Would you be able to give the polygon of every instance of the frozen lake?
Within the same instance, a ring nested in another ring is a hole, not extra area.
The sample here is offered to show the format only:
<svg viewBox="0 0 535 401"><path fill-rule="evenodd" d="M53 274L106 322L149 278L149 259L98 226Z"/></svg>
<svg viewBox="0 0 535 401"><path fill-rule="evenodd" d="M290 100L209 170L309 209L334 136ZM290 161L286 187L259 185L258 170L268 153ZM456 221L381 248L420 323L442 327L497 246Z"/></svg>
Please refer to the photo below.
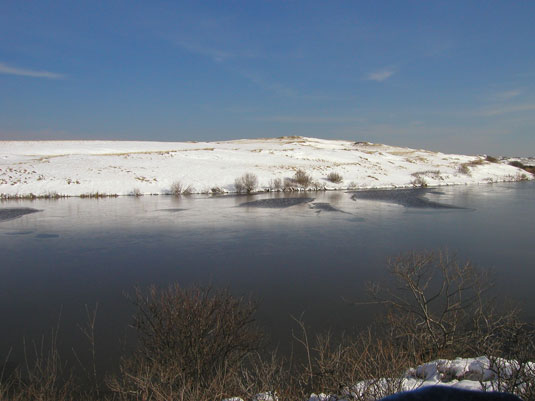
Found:
<svg viewBox="0 0 535 401"><path fill-rule="evenodd" d="M22 338L36 338L55 325L61 310L61 344L66 350L82 341L76 325L83 322L85 305L99 304L97 323L97 345L102 364L115 360L133 311L123 294L135 286L162 285L177 281L183 284L199 283L230 287L236 294L251 294L260 301L259 321L283 348L290 338L291 314L300 315L303 311L305 320L313 329L349 330L366 325L371 319L370 310L349 305L342 299L362 299L366 281L379 279L384 276L386 258L405 251L446 248L482 267L493 268L499 291L524 303L527 318L535 318L534 282L535 182L447 187L437 189L353 192L310 192L298 194L261 194L253 196L194 196L179 198L166 196L124 197L94 200L74 198L54 200L0 202L0 314L3 318L0 333L0 357L4 357L13 346L12 361L20 360Z"/></svg>

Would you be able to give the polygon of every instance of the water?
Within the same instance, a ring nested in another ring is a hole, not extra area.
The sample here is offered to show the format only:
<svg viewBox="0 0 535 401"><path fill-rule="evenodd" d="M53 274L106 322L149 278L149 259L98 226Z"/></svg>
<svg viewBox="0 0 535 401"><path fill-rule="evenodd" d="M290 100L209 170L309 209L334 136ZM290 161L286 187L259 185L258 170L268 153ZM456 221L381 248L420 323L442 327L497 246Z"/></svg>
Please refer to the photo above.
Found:
<svg viewBox="0 0 535 401"><path fill-rule="evenodd" d="M410 250L447 248L483 267L493 268L501 293L513 296L525 306L527 319L535 319L535 300L533 291L535 250L533 243L535 217L534 182L441 188L436 190L307 193L299 195L264 194L253 196L192 196L179 199L165 196L100 199L71 199L5 202L0 205L0 317L0 358L13 347L12 359L20 361L22 338L35 339L60 322L61 347L68 354L71 347L84 348L77 325L84 322L84 305L98 305L97 326L97 345L101 364L107 366L117 359L133 310L124 294L135 286L162 285L177 281L183 284L198 283L228 286L235 294L251 294L260 301L258 320L270 334L272 342L287 346L293 325L290 315L298 316L302 313L311 330L350 330L367 325L374 315L368 308L352 306L347 300L363 300L366 281L384 278L386 258Z"/></svg>

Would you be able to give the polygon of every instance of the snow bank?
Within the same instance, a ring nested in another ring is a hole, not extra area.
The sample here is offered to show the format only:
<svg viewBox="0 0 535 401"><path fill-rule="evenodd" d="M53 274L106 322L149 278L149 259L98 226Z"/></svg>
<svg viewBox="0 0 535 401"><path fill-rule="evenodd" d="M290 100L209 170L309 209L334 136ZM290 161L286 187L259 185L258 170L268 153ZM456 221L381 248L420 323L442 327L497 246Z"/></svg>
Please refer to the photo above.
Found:
<svg viewBox="0 0 535 401"><path fill-rule="evenodd" d="M300 137L284 137L267 139L249 139L219 142L180 142L62 141L0 141L0 195L5 197L34 195L38 196L55 195L77 196L96 193L124 195L141 194L165 194L170 192L173 183L178 182L195 193L234 192L234 180L246 173L254 173L258 178L259 190L269 189L275 179L291 178L297 169L302 169L311 176L315 185L329 189L390 188L426 184L430 186L479 183L533 179L533 175L503 162L492 163L479 156L455 155L362 142L328 140ZM338 172L344 179L339 183L328 182L327 175L332 172Z"/></svg>
<svg viewBox="0 0 535 401"><path fill-rule="evenodd" d="M408 391L427 386L438 385L477 391L481 390L492 391L497 388L498 371L503 380L521 369L518 362L498 358L491 361L486 356L474 358L457 358L453 360L440 359L409 369L402 378L385 379L387 378L373 379L360 382L349 388L344 389L341 394L311 394L308 401L342 401L351 399L368 400L375 400L389 395L392 388L396 387L398 392ZM254 397L253 401L278 401L277 393L267 392L258 394ZM535 381L535 363L529 362L524 368L524 374ZM240 398L231 398L222 401L245 401ZM500 387L502 392L504 387Z"/></svg>

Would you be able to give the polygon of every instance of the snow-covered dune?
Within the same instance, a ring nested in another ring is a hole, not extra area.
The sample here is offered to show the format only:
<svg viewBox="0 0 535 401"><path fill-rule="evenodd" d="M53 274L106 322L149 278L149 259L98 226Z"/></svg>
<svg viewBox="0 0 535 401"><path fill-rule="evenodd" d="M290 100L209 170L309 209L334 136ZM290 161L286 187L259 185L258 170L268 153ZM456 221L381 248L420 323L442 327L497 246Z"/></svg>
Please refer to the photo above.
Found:
<svg viewBox="0 0 535 401"><path fill-rule="evenodd" d="M136 193L147 194L168 194L176 181L196 193L209 193L212 189L224 192L233 192L235 179L246 173L252 173L258 177L258 190L273 188L273 180L293 177L297 169L303 169L313 180L312 186L330 189L388 188L427 185L431 186L509 181L534 178L531 174L505 163L492 163L479 156L454 155L371 143L298 137L284 137L264 139L249 139L218 142L142 142L118 141L0 141L0 193L2 197L61 195L75 196L99 193L125 195ZM344 179L338 183L327 181L327 174L337 172Z"/></svg>

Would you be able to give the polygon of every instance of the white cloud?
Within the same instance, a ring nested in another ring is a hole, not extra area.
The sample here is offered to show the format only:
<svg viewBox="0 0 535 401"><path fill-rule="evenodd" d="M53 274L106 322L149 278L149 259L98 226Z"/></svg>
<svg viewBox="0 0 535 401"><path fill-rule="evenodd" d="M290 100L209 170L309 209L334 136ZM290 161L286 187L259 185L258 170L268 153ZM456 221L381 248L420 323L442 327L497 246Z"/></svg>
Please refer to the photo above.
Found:
<svg viewBox="0 0 535 401"><path fill-rule="evenodd" d="M359 123L364 121L364 118L354 117L348 117L340 116L342 117L332 116L309 116L305 115L301 116L297 115L278 115L274 116L269 116L257 118L256 120L261 121L283 123L292 123L315 124L336 124Z"/></svg>
<svg viewBox="0 0 535 401"><path fill-rule="evenodd" d="M369 73L367 77L368 80L376 81L378 82L382 82L386 80L392 76L396 71L394 69L390 68L386 68L384 69Z"/></svg>
<svg viewBox="0 0 535 401"><path fill-rule="evenodd" d="M0 62L0 74L16 75L21 76L33 77L37 78L56 79L60 79L64 78L64 75L47 71L33 70L15 67L8 66L7 64Z"/></svg>
<svg viewBox="0 0 535 401"><path fill-rule="evenodd" d="M496 93L492 96L492 100L503 101L509 100L518 96L522 93L522 89L513 89L515 90L511 90L498 93Z"/></svg>
<svg viewBox="0 0 535 401"><path fill-rule="evenodd" d="M535 111L535 103L528 103L526 104L521 104L510 106L503 107L484 110L477 114L487 117L491 117L511 113L530 111Z"/></svg>
<svg viewBox="0 0 535 401"><path fill-rule="evenodd" d="M204 46L194 42L190 41L180 40L182 41L175 41L176 45L192 53L208 57L219 63L224 61L232 57L232 54L229 52L215 48L209 47Z"/></svg>

